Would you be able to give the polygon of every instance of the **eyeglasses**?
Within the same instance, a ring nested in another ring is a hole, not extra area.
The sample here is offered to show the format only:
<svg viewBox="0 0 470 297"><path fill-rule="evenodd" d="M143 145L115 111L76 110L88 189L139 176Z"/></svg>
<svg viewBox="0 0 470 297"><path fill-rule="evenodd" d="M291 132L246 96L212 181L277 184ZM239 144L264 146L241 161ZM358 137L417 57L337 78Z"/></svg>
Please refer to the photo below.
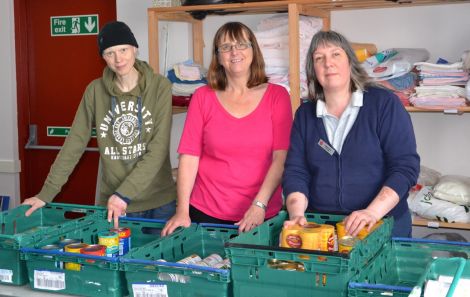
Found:
<svg viewBox="0 0 470 297"><path fill-rule="evenodd" d="M235 47L236 50L244 50L249 48L253 46L252 45L251 42L237 42L239 43L231 44L228 43L220 45L217 49L219 53L224 53L232 51Z"/></svg>

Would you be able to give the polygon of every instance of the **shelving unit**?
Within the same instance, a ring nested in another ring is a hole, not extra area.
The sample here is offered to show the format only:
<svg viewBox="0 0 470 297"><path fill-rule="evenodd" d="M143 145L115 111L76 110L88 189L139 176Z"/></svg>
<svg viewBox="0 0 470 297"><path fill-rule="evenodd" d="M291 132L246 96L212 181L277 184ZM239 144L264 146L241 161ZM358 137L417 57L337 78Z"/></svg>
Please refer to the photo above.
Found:
<svg viewBox="0 0 470 297"><path fill-rule="evenodd" d="M392 8L423 5L433 5L459 3L465 3L470 1L450 0L446 1L428 0L368 0L364 1L354 0L285 0L283 1L271 1L225 4L167 7L154 7L148 9L148 15L149 63L157 72L159 68L159 59L157 54L159 49L158 36L159 21L185 22L192 24L193 48L193 59L196 63L203 64L203 50L204 46L202 20L195 20L190 13L199 12L204 12L210 15L215 14L264 14L280 12L287 12L289 20L289 53L299 53L299 16L304 15L322 18L325 30L330 29L330 15L332 10L361 9L384 8ZM294 113L300 104L300 86L299 54L289 54L289 71L292 109ZM433 110L411 107L407 107L408 112L444 112L441 110ZM444 111L446 113L459 113L470 112L470 106L451 111ZM186 108L174 108L174 113L184 112Z"/></svg>

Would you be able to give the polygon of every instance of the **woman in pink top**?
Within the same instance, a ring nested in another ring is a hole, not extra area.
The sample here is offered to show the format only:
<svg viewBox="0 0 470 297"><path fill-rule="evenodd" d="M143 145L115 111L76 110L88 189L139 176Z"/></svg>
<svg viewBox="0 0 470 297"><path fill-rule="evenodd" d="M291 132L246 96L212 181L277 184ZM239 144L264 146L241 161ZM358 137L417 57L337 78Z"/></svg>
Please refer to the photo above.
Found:
<svg viewBox="0 0 470 297"><path fill-rule="evenodd" d="M269 83L264 70L264 61L253 32L246 26L238 22L230 22L222 26L217 32L214 38L211 63L208 74L208 86L199 88L192 97L178 151L180 155L177 184L178 198L176 214L168 221L162 232L163 236L170 234L179 226L189 227L191 221L230 224L238 224L240 232L248 231L279 212L282 205L280 183L289 142L289 138L292 121L291 105L289 95L283 87Z"/></svg>

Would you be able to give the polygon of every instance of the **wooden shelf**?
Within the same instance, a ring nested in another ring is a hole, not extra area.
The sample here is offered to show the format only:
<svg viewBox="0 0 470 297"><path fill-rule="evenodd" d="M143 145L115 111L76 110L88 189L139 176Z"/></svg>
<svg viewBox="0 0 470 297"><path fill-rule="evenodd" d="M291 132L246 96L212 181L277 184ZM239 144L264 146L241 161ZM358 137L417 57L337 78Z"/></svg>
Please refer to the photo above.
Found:
<svg viewBox="0 0 470 297"><path fill-rule="evenodd" d="M300 105L300 85L299 52L300 48L299 39L299 16L304 15L322 18L324 30L330 30L331 11L337 10L358 9L389 8L408 7L412 6L466 3L470 3L470 0L396 0L392 1L380 0L369 0L365 1L355 0L283 0L279 1L252 2L224 4L166 7L156 7L148 8L148 24L149 62L155 71L159 72L159 58L157 53L159 52L158 35L159 31L158 26L159 21L185 22L192 25L193 53L193 60L197 63L203 65L203 52L204 46L202 20L195 20L190 13L201 12L218 15L231 14L264 14L282 12L288 12L289 36L289 53L298 53L289 55L289 81L292 110L293 114ZM409 111L428 112L432 110L425 110L410 108ZM462 112L470 112L470 107L462 109Z"/></svg>
<svg viewBox="0 0 470 297"><path fill-rule="evenodd" d="M407 106L405 107L408 112L437 112L447 114L461 114L470 112L470 106L458 107L458 108L438 109L432 109L421 107Z"/></svg>
<svg viewBox="0 0 470 297"><path fill-rule="evenodd" d="M470 230L470 224L466 223L447 223L433 220L429 220L416 216L414 216L412 222L413 226L419 226L433 228L442 228L459 229Z"/></svg>
<svg viewBox="0 0 470 297"><path fill-rule="evenodd" d="M187 112L187 107L173 106L172 108L173 110L173 114L176 114L183 113Z"/></svg>

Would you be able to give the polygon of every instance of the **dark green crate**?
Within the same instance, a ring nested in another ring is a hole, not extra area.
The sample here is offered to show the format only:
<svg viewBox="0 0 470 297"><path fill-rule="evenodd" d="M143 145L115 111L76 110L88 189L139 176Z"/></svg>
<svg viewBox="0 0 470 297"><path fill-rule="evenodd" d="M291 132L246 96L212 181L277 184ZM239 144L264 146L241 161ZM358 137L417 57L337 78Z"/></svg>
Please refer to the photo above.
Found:
<svg viewBox="0 0 470 297"><path fill-rule="evenodd" d="M371 297L392 296L407 297L425 272L427 268L435 257L462 257L466 258L470 256L470 243L455 242L434 240L401 238L394 238L390 243L386 245L380 253L356 276L350 281L348 295L350 297Z"/></svg>
<svg viewBox="0 0 470 297"><path fill-rule="evenodd" d="M241 234L226 245L226 249L232 262L232 276L234 297L243 297L247 296L254 297L287 297L324 296L339 297L347 295L347 285L350 279L376 255L390 238L393 222L392 218L383 219L383 224L363 240L358 242L349 254L285 248L279 247L279 238L284 222L289 216L283 210L279 215L269 220L251 231ZM308 221L323 224L334 224L343 220L345 216L328 214L308 213L306 217ZM294 261L304 266L305 271L292 271L273 269L268 263L274 259Z"/></svg>
<svg viewBox="0 0 470 297"><path fill-rule="evenodd" d="M0 280L0 284L23 285L28 281L27 269L24 261L20 259L20 248L33 244L48 235L60 234L69 230L72 230L82 223L85 218L91 216L104 217L106 213L106 209L101 207L81 205L54 203L50 203L34 212L31 216L27 217L23 214L29 209L29 206L23 205L13 209L6 211L0 213L0 268L3 272ZM7 271L10 276L5 276Z"/></svg>
<svg viewBox="0 0 470 297"><path fill-rule="evenodd" d="M72 294L86 296L104 296L116 297L128 295L124 274L120 269L120 257L113 258L109 257L93 256L63 252L41 250L40 248L48 244L54 244L65 238L79 239L83 242L89 244L98 244L98 233L109 230L113 225L105 220L90 218L80 228L57 236L50 236L37 243L31 248L22 248L22 256L27 262L30 285L34 289L44 291L52 291L67 294ZM164 221L134 218L120 218L119 226L130 228L131 232L131 247L136 248L158 239L161 229L166 225ZM81 264L81 271L76 271L62 269L60 263L71 262ZM35 276L41 271L51 271L53 277L38 277L35 284ZM50 281L59 276L64 280L54 283ZM182 232L180 228L176 233ZM47 283L46 287L41 287Z"/></svg>
<svg viewBox="0 0 470 297"><path fill-rule="evenodd" d="M463 258L454 257L456 258L440 258L434 259L426 270L424 275L420 279L413 289L411 294L408 296L413 297L420 297L424 293L425 287L426 282L430 280L437 280L441 276L448 276L453 278L453 281L447 293L449 297L452 297L459 282L461 278L470 279L470 261Z"/></svg>
<svg viewBox="0 0 470 297"><path fill-rule="evenodd" d="M172 235L158 242L154 242L134 250L122 259L122 264L128 284L130 295L134 297L133 285L143 284L163 287L170 297L227 297L231 296L230 270L175 263L181 259L196 253L203 259L214 252L225 258L224 243L238 235L238 230L235 226L206 224L193 226L178 234ZM159 262L162 258L167 262Z"/></svg>

